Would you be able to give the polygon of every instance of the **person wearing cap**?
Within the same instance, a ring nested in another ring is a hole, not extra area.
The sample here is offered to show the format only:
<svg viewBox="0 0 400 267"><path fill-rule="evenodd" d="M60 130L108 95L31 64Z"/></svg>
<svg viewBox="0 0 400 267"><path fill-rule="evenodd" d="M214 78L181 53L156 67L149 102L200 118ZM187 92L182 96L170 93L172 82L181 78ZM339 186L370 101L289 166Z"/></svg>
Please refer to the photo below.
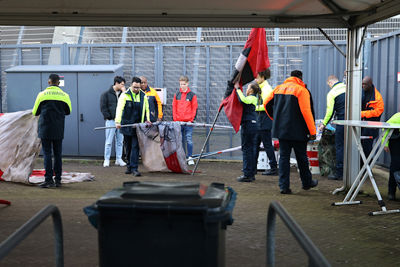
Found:
<svg viewBox="0 0 400 267"><path fill-rule="evenodd" d="M311 102L311 96L302 79L302 71L296 70L291 72L291 77L287 78L283 84L277 86L267 97L264 101L264 107L267 114L273 121L272 133L274 137L279 139L280 148L279 171L279 185L281 194L291 194L290 183L290 156L292 149L294 150L299 170L302 183L302 187L305 191L317 186L318 180L312 179L312 175L309 169L309 164L307 154L307 141L316 139L316 130L314 117L312 113Z"/></svg>

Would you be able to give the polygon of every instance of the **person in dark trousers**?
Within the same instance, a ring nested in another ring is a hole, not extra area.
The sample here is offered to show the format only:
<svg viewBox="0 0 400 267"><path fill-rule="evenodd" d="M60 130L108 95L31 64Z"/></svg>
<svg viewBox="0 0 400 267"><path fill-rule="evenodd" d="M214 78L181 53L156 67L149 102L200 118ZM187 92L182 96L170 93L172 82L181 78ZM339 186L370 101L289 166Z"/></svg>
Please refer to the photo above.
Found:
<svg viewBox="0 0 400 267"><path fill-rule="evenodd" d="M260 92L258 95L258 99L256 109L257 123L256 144L255 142L256 156L256 164L258 160L259 153L261 141L268 157L270 169L268 169L261 174L266 175L278 175L277 162L275 157L274 148L272 142L272 137L271 133L272 125L272 120L268 117L266 113L263 105L263 101L273 90L269 84L267 80L271 76L269 68L259 73L256 78L256 82L258 83L260 88Z"/></svg>
<svg viewBox="0 0 400 267"><path fill-rule="evenodd" d="M384 104L382 96L373 84L371 77L366 76L362 81L362 90L363 88L362 97L362 104L361 119L365 121L379 121L382 114L384 110ZM374 140L377 138L379 129L369 128L361 128L361 136L369 136L373 138L369 139L365 139L361 140L362 146L367 159L372 150Z"/></svg>
<svg viewBox="0 0 400 267"><path fill-rule="evenodd" d="M308 158L306 153L308 140L315 140L316 136L316 129L311 107L311 97L302 80L302 71L296 70L291 72L291 77L285 80L283 84L277 86L267 97L264 101L264 107L268 115L273 121L272 133L274 137L279 139L280 148L279 171L279 185L281 194L291 194L290 183L290 158L291 150L294 149L302 183L302 187L305 191L318 185L318 180L312 178L309 168Z"/></svg>
<svg viewBox="0 0 400 267"><path fill-rule="evenodd" d="M144 76L140 76L141 82L141 89L146 95L148 99L149 104L150 116L150 120L151 122L162 121L163 116L162 107L162 103L160 98L158 95L157 91L148 85L148 82L146 77Z"/></svg>
<svg viewBox="0 0 400 267"><path fill-rule="evenodd" d="M400 181L396 181L395 176L395 172L398 176L400 173L400 134L398 129L395 129L392 134L389 140L385 140L389 131L387 129L382 141L385 145L385 152L390 152L391 160L390 166L390 170L388 186L388 200L395 200L396 188L400 182ZM386 123L393 123L400 124L400 111L391 117Z"/></svg>
<svg viewBox="0 0 400 267"><path fill-rule="evenodd" d="M120 76L114 76L114 84L106 91L101 95L100 102L100 109L103 115L105 122L105 127L115 127L115 118L116 110L118 99L123 91L125 91L125 79ZM115 165L120 166L126 166L126 163L122 160L123 144L123 135L120 130L115 128L105 129L105 141L104 160L103 167L109 167L113 140L115 135L115 148L116 158Z"/></svg>
<svg viewBox="0 0 400 267"><path fill-rule="evenodd" d="M32 112L33 115L38 116L40 115L38 123L38 136L41 140L44 158L45 177L45 181L39 185L42 188L61 187L62 161L62 143L64 136L65 116L71 114L71 101L69 95L59 88L60 78L57 74L50 74L48 81L49 87L38 94ZM52 160L52 153L54 156L54 167ZM55 174L55 177L53 181L53 174Z"/></svg>
<svg viewBox="0 0 400 267"><path fill-rule="evenodd" d="M180 88L178 92L174 95L173 102L173 121L190 122L194 122L197 112L198 106L197 97L195 93L190 90L189 86L189 80L187 76L181 76L179 80ZM185 140L187 145L187 156L189 165L194 165L194 162L192 158L193 146L192 136L193 130L193 126L186 125L182 125L181 128L183 146L185 149Z"/></svg>
<svg viewBox="0 0 400 267"><path fill-rule="evenodd" d="M115 123L117 129L120 129L126 139L127 146L131 147L129 164L127 166L126 174L133 174L133 176L141 176L141 174L138 170L139 152L139 145L136 133L136 128L130 127L121 127L121 125L147 122L145 123L150 123L149 107L147 98L144 92L141 91L141 80L137 77L133 77L131 87L119 98L116 111Z"/></svg>
<svg viewBox="0 0 400 267"><path fill-rule="evenodd" d="M323 131L328 123L334 116L336 120L344 120L345 110L345 99L346 85L339 81L337 77L333 75L328 77L327 82L328 86L332 89L327 93L327 107L325 116L322 122L319 127L319 131ZM336 173L328 175L328 179L333 180L343 180L343 168L344 146L344 125L336 125L335 136L336 163Z"/></svg>
<svg viewBox="0 0 400 267"><path fill-rule="evenodd" d="M236 90L239 100L243 106L243 110L241 124L241 141L242 145L243 165L243 175L237 178L237 181L242 182L253 182L255 179L257 164L255 142L256 144L257 126L257 121L255 109L258 101L257 96L261 94L261 89L257 83L252 83L248 85L246 92L246 97L243 93L236 84Z"/></svg>

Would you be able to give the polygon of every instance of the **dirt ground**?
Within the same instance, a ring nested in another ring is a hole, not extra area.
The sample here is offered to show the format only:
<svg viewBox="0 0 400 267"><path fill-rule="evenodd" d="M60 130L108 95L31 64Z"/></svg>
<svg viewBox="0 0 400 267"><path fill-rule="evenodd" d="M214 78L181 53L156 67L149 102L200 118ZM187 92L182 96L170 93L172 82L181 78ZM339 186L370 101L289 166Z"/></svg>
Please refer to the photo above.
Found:
<svg viewBox="0 0 400 267"><path fill-rule="evenodd" d="M292 195L280 195L277 176L268 177L257 174L255 183L238 183L235 178L240 175L241 163L235 162L200 162L200 173L193 176L168 173L148 173L142 169L142 177L136 178L124 174L125 168L114 166L103 169L101 161L87 160L65 160L63 167L65 171L90 172L96 176L96 181L64 185L61 189L43 189L33 186L2 182L0 186L0 198L10 200L11 206L0 206L0 241L4 240L31 217L47 204L55 204L61 211L64 230L64 248L65 266L98 266L98 253L97 230L90 225L82 209L93 203L101 196L113 188L121 186L123 182L135 180L144 181L196 181L206 184L213 182L220 182L232 187L238 194L237 200L233 215L235 221L232 226L228 226L226 237L226 266L265 266L266 256L266 221L268 206L271 201L279 201L304 230L333 266L398 266L400 247L400 214L368 216L368 212L380 210L369 181L363 188L364 194L356 198L364 203L360 205L333 207L330 203L343 200L344 195L331 195L332 191L342 185L340 181L330 181L325 178L314 175L319 181L319 187L306 191L302 190L298 174L294 168L291 173L291 181ZM0 266L54 266L54 253L52 219L48 219L44 223L0 262ZM307 258L305 254L280 220L277 220L276 259L277 266L307 266ZM376 170L377 183L389 209L400 209L400 201L386 201L387 189L387 173L381 170ZM42 168L42 161L38 160L35 167Z"/></svg>

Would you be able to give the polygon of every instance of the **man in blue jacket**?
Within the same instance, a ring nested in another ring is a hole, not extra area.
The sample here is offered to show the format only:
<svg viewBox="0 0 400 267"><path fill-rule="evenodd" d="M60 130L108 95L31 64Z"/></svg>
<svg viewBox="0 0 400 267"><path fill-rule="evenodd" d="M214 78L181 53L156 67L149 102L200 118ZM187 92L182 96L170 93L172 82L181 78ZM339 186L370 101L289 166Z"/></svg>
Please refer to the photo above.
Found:
<svg viewBox="0 0 400 267"><path fill-rule="evenodd" d="M62 141L64 137L65 115L69 115L71 112L71 102L68 94L63 91L59 88L60 79L57 74L50 74L48 81L49 87L38 94L32 112L32 114L36 116L40 115L38 123L38 137L41 139L44 157L45 179L44 183L38 185L42 188L61 187L62 161ZM52 154L52 149L54 156L54 167L53 169ZM53 171L54 170L55 178L53 181Z"/></svg>

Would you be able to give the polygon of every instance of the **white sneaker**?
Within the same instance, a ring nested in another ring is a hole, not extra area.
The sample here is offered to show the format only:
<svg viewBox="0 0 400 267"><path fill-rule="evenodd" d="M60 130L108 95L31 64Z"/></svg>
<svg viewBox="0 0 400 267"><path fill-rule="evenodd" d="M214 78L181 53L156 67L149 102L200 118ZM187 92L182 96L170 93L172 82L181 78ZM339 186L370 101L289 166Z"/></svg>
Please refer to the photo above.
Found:
<svg viewBox="0 0 400 267"><path fill-rule="evenodd" d="M115 165L119 166L123 166L122 167L127 165L122 159L118 159L115 161Z"/></svg>
<svg viewBox="0 0 400 267"><path fill-rule="evenodd" d="M191 158L193 157L189 157L188 160L188 165L194 165L195 164L193 159Z"/></svg>
<svg viewBox="0 0 400 267"><path fill-rule="evenodd" d="M109 167L110 163L109 160L104 160L103 167Z"/></svg>

